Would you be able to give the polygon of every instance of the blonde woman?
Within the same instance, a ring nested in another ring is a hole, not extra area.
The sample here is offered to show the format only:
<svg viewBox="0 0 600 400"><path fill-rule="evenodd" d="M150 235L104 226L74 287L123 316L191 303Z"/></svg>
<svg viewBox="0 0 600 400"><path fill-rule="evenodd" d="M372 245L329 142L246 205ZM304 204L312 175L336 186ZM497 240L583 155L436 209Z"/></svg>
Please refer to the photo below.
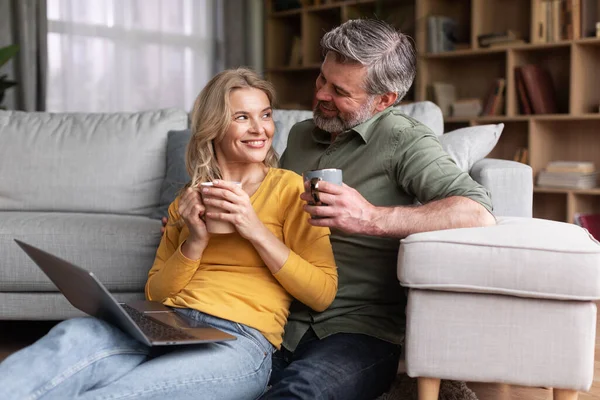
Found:
<svg viewBox="0 0 600 400"><path fill-rule="evenodd" d="M233 334L238 340L155 351L147 347L105 322L92 318L77 318L60 323L35 344L12 355L0 365L0 398L73 399L114 398L175 399L256 399L265 391L271 369L271 354L280 346L290 304L293 298L318 311L326 310L337 292L337 276L327 228L311 227L299 196L304 191L301 177L292 172L275 168L277 160L270 144L275 130L272 118L273 88L248 69L225 70L210 81L197 98L192 115L192 137L188 146L186 162L192 181L169 207L169 220L146 284L146 298L175 308L178 312ZM227 221L235 226L235 233L219 235L208 234L205 221ZM205 206L215 206L223 212L205 212ZM213 186L204 189L200 182L213 182Z"/></svg>

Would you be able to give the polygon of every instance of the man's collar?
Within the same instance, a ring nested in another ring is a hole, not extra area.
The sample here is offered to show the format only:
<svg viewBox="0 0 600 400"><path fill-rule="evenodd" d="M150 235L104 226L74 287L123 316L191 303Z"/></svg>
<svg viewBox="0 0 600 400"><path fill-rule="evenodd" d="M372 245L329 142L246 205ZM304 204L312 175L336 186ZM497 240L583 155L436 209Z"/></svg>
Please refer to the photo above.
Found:
<svg viewBox="0 0 600 400"><path fill-rule="evenodd" d="M330 133L323 130L322 130L315 125L313 129L312 135L313 139L316 143L328 145L332 144L331 143L331 135Z"/></svg>
<svg viewBox="0 0 600 400"><path fill-rule="evenodd" d="M381 118L389 113L394 107L389 107L384 110L374 115L369 119L351 129L360 135L365 143L367 143L369 139L372 135L375 129L375 122Z"/></svg>
<svg viewBox="0 0 600 400"><path fill-rule="evenodd" d="M366 121L349 130L354 131L359 134L366 144L373 133L375 122L382 117L388 114L394 107L388 107L388 108L374 115ZM313 140L317 143L329 145L331 144L331 134L328 132L322 130L315 126L312 133Z"/></svg>

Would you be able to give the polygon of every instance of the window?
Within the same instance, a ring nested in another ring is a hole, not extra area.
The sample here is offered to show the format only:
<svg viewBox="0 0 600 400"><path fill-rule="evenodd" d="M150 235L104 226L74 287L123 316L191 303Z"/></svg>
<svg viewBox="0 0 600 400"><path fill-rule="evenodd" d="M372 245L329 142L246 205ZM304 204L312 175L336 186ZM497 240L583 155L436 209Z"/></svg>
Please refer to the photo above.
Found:
<svg viewBox="0 0 600 400"><path fill-rule="evenodd" d="M130 111L174 107L191 110L195 97L214 73L215 30L214 26L215 0L48 0L48 90L47 105L48 111L112 112L119 111Z"/></svg>

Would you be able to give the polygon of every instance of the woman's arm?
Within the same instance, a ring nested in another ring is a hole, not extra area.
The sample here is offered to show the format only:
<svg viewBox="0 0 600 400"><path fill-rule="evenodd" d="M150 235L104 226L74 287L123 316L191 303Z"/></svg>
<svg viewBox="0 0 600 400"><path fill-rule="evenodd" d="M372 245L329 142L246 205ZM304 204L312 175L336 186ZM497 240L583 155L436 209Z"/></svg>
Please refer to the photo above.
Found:
<svg viewBox="0 0 600 400"><path fill-rule="evenodd" d="M328 228L310 226L309 215L303 209L304 202L300 198L300 194L304 191L302 180L299 176L295 181L289 182L281 193L281 209L285 210L282 216L283 222L283 233L284 243L291 249L290 254L285 264L274 276L287 291L304 304L317 311L323 311L332 303L337 292L338 275L331 244L329 239L330 233Z"/></svg>
<svg viewBox="0 0 600 400"><path fill-rule="evenodd" d="M337 292L338 277L328 233L311 242L301 239L290 245L293 248L297 248L298 252L290 251L290 255L283 267L274 276L285 289L296 299L316 311L324 311L333 301Z"/></svg>
<svg viewBox="0 0 600 400"><path fill-rule="evenodd" d="M329 239L329 231L311 227L310 232L302 232L303 229L288 228L290 240L286 240L290 247L282 242L265 227L265 232L259 235L255 235L250 241L278 281L292 296L316 311L323 311L332 303L337 291L337 272ZM293 224L288 218L287 223Z"/></svg>
<svg viewBox="0 0 600 400"><path fill-rule="evenodd" d="M180 198L177 198L170 206L168 212L169 223L165 226L165 230L158 248L153 266L150 271L145 289L146 299L161 302L182 290L190 281L199 266L202 254L206 246L204 242L192 239L190 235L186 241L180 244L179 241L182 228L186 226L180 210ZM187 202L187 208L181 210L188 215L192 210L191 204Z"/></svg>
<svg viewBox="0 0 600 400"><path fill-rule="evenodd" d="M207 218L213 218L229 222L235 225L241 236L251 242L260 256L274 276L291 295L316 311L321 311L327 308L333 300L337 291L337 272L329 239L329 230L325 228L314 228L307 223L308 215L302 210L302 203L299 197L302 190L301 177L293 175L300 180L289 183L290 187L281 194L280 207L274 207L273 213L282 213L284 242L278 239L260 220L250 202L248 195L240 188L225 182L216 182L213 187L203 189L213 197L204 199L205 203L225 210L230 213L207 213Z"/></svg>
<svg viewBox="0 0 600 400"><path fill-rule="evenodd" d="M290 249L283 243L262 223L252 205L248 194L238 186L226 181L213 181L213 187L205 187L201 190L205 196L204 201L206 205L211 205L229 212L228 213L212 212L207 212L206 217L231 223L242 237L251 242L266 265L272 273L276 273L281 269L288 258Z"/></svg>

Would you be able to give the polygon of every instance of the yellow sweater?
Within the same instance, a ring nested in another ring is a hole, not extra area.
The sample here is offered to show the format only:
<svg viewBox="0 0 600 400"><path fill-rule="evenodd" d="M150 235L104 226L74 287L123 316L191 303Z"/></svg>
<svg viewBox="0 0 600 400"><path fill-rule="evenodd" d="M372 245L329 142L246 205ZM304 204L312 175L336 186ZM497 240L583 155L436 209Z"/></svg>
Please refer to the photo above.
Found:
<svg viewBox="0 0 600 400"><path fill-rule="evenodd" d="M291 249L289 257L279 272L272 274L251 244L237 233L212 236L200 260L187 259L181 252L181 246L190 233L185 224L173 224L181 217L177 214L179 197L169 206L169 222L158 249L146 286L146 299L160 302L169 306L195 309L214 316L247 325L260 331L277 349L281 345L284 326L287 320L292 296L317 311L325 310L334 299L337 289L337 272L329 238L329 229L310 226L308 222L309 215L302 210L303 202L299 197L303 190L302 178L294 172L272 168L250 200L259 218L271 232Z"/></svg>

